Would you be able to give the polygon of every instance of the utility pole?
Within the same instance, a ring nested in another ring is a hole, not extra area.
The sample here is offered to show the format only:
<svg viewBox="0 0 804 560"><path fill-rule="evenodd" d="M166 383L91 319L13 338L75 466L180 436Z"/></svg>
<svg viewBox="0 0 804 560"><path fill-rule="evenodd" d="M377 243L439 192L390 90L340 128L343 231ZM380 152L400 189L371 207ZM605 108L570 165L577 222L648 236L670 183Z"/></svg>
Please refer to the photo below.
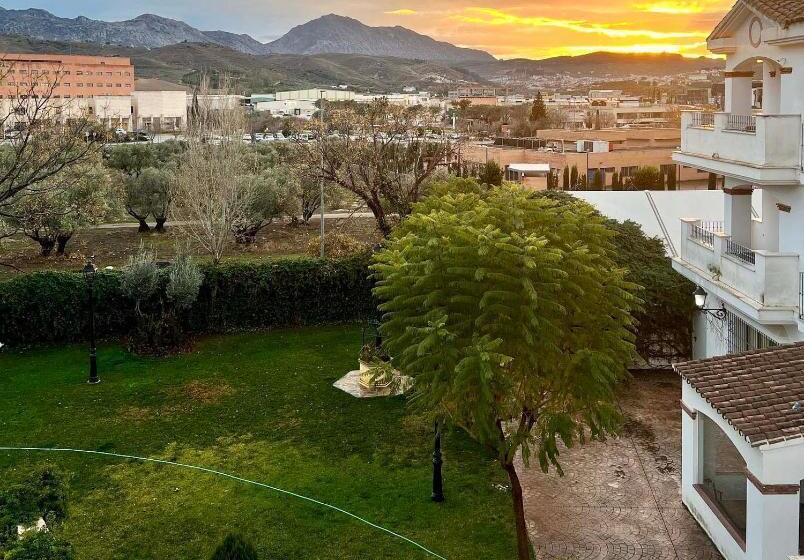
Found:
<svg viewBox="0 0 804 560"><path fill-rule="evenodd" d="M320 257L325 258L325 245L324 241L325 229L325 216L324 183L324 179L323 175L324 171L324 136L325 132L324 123L324 91L320 89L319 96L320 134L319 143L321 172L320 175Z"/></svg>

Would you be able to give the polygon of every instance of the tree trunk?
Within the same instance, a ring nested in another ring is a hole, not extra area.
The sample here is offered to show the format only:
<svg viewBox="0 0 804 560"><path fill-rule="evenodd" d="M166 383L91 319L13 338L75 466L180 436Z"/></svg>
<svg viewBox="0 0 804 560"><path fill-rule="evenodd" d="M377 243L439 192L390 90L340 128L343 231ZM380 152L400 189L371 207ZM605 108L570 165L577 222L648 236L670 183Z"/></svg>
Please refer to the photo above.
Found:
<svg viewBox="0 0 804 560"><path fill-rule="evenodd" d="M517 537L517 542L518 560L530 560L530 545L525 517L522 488L513 463L502 465L508 475L511 485Z"/></svg>
<svg viewBox="0 0 804 560"><path fill-rule="evenodd" d="M56 239L57 245L56 253L59 255L64 255L66 246L73 234L68 234L58 235Z"/></svg>
<svg viewBox="0 0 804 560"><path fill-rule="evenodd" d="M387 219L387 217L380 201L366 200L366 204L373 214L377 223L377 227L385 239L390 236L392 228Z"/></svg>
<svg viewBox="0 0 804 560"><path fill-rule="evenodd" d="M235 241L239 244L250 244L256 242L257 235L264 226L266 224L260 224L243 227L241 227L234 230Z"/></svg>
<svg viewBox="0 0 804 560"><path fill-rule="evenodd" d="M157 217L156 220L156 224L154 228L154 231L159 233L163 233L165 232L165 228L164 224L166 223L167 219L168 218L162 217Z"/></svg>
<svg viewBox="0 0 804 560"><path fill-rule="evenodd" d="M141 233L145 233L150 232L151 228L143 218L138 218L139 224L138 232Z"/></svg>
<svg viewBox="0 0 804 560"><path fill-rule="evenodd" d="M33 238L38 242L40 246L40 255L44 257L49 256L52 252L54 248L55 244L55 240L51 238Z"/></svg>

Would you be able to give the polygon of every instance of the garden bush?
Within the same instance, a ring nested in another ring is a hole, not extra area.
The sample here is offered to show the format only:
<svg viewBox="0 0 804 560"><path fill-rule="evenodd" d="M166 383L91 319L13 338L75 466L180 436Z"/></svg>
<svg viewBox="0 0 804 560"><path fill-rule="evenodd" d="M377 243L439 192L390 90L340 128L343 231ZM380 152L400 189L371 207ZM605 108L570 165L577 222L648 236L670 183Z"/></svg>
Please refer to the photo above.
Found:
<svg viewBox="0 0 804 560"><path fill-rule="evenodd" d="M229 534L213 553L211 560L257 560L257 554L254 546L239 534Z"/></svg>
<svg viewBox="0 0 804 560"><path fill-rule="evenodd" d="M373 307L367 254L341 260L291 258L260 262L232 263L200 266L204 278L196 301L182 316L185 330L195 333L332 323L358 320L369 316ZM13 277L0 283L0 342L15 345L74 342L89 339L86 282L79 272L38 272ZM134 303L121 288L122 273L115 271L98 271L95 282L96 328L100 338L126 336L137 322Z"/></svg>

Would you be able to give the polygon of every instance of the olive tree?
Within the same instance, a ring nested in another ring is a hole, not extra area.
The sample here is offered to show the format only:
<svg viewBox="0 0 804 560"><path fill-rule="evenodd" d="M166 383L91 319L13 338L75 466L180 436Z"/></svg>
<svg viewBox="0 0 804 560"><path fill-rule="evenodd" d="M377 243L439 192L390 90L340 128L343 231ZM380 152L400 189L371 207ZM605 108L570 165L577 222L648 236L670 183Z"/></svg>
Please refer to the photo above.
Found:
<svg viewBox="0 0 804 560"><path fill-rule="evenodd" d="M375 255L376 295L381 302L383 342L396 368L414 379L414 401L459 426L490 451L509 477L516 523L518 559L528 560L529 548L521 485L514 463L518 454L526 466L534 455L544 472L552 466L563 475L559 460L560 442L569 447L588 438L602 438L617 431L621 420L615 401L615 386L625 375L634 355L633 310L638 306L637 287L625 279L626 272L613 261L613 233L590 205L567 207L513 185L487 189L461 183L461 188L432 195L414 207L413 213L394 230L384 249Z"/></svg>
<svg viewBox="0 0 804 560"><path fill-rule="evenodd" d="M9 222L11 226L39 244L41 256L48 256L55 250L58 255L64 254L67 244L78 228L100 223L107 214L110 194L110 182L107 172L97 159L93 161L88 160L80 165L66 169L42 182L42 189L37 195L20 197L11 208Z"/></svg>
<svg viewBox="0 0 804 560"><path fill-rule="evenodd" d="M393 105L386 100L379 100L358 109L349 106L330 111L328 121L322 126L318 125L317 140L300 146L303 168L309 170L315 180L321 179L351 192L373 213L379 230L385 237L390 234L394 221L409 214L413 204L423 197L425 184L438 168L450 162L457 149L455 143L443 137L428 137L424 131L440 126L438 112L422 106L404 107Z"/></svg>

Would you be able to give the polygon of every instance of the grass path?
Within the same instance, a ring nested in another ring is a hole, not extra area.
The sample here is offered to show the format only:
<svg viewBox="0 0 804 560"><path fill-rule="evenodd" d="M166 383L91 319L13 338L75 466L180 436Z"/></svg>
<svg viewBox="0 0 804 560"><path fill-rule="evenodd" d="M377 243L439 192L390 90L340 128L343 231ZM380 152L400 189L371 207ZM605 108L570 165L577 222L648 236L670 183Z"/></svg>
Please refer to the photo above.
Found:
<svg viewBox="0 0 804 560"><path fill-rule="evenodd" d="M429 501L430 463L430 422L412 412L401 398L358 400L331 387L332 382L353 366L360 342L359 329L347 326L206 338L190 354L162 359L137 358L115 345L100 349L101 385L85 385L85 348L69 347L0 355L0 445L34 447L68 447L149 457L210 468L319 499L399 533L452 560L464 558L510 559L513 549L509 498L497 466L463 435L455 432L445 440L447 502L438 506ZM422 550L337 512L232 480L160 464L78 455L47 456L0 451L0 481L20 478L34 465L53 463L70 475L70 515L62 532L76 547L78 559L205 558L228 531L236 528L254 541L263 559L428 558Z"/></svg>

